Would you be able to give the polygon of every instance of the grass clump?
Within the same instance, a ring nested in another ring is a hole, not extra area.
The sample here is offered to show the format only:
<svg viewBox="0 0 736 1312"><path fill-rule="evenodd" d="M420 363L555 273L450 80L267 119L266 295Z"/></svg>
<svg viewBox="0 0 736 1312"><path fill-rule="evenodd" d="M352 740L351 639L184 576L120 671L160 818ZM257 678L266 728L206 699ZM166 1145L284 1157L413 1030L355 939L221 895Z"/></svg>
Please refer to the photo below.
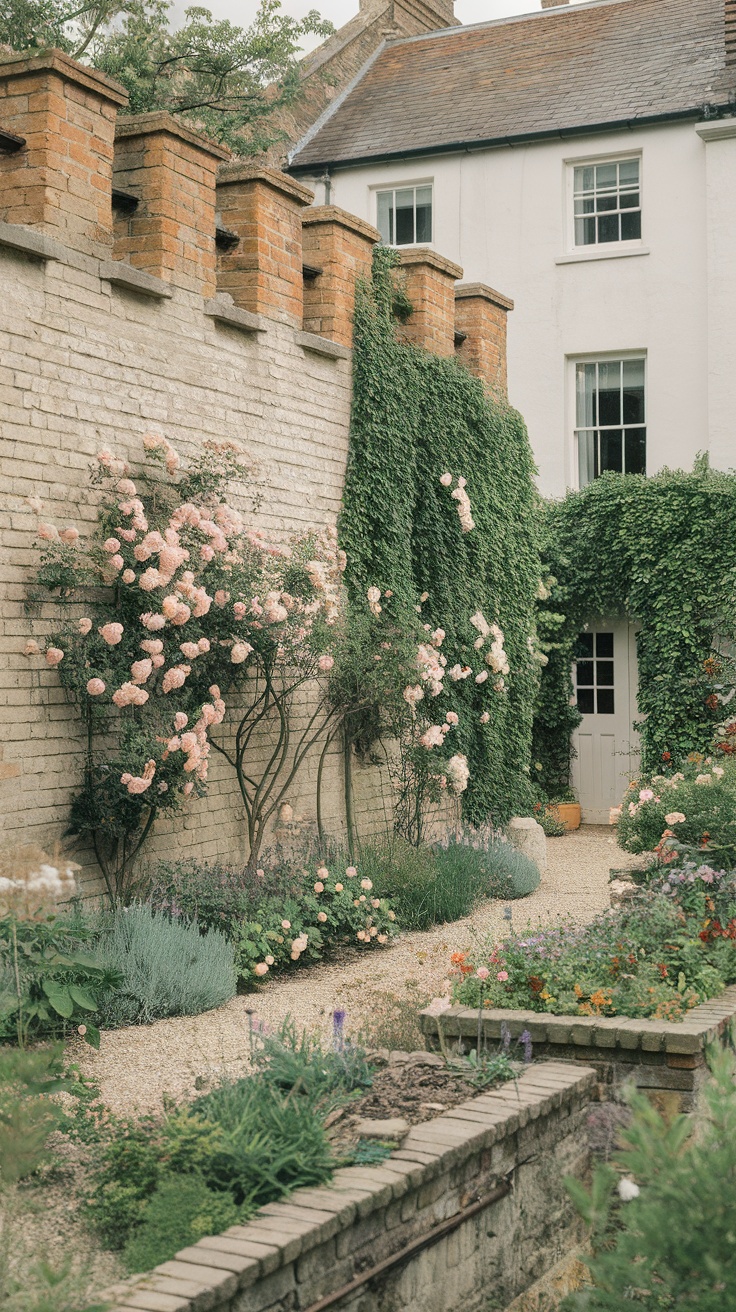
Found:
<svg viewBox="0 0 736 1312"><path fill-rule="evenodd" d="M115 911L98 944L98 953L107 966L119 972L122 981L103 997L100 1008L103 1025L116 1026L143 1023L170 1016L193 1015L222 1005L235 995L237 979L233 949L222 934L214 930L201 934L197 925L173 920L165 913L156 911L146 904L135 904Z"/></svg>
<svg viewBox="0 0 736 1312"><path fill-rule="evenodd" d="M483 898L511 899L525 896L536 888L540 881L539 871L533 862L501 839L481 839L469 833L449 840L443 845L414 847L398 837L385 844L365 847L360 854L361 871L371 879L378 895L390 899L400 925L405 929L424 930L435 924L451 922L466 917Z"/></svg>

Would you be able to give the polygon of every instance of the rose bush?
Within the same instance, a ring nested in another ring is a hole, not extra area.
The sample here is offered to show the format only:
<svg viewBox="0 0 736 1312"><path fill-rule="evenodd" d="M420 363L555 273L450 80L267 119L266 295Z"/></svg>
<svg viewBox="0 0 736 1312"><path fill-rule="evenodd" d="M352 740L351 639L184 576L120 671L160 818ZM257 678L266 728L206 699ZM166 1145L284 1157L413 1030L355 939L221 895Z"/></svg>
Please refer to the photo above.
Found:
<svg viewBox="0 0 736 1312"><path fill-rule="evenodd" d="M736 864L736 764L723 757L722 763L714 758L693 755L683 769L666 775L657 774L631 783L620 807L614 810L611 817L617 824L619 846L632 853L655 852L669 864L680 848L699 850L718 863Z"/></svg>

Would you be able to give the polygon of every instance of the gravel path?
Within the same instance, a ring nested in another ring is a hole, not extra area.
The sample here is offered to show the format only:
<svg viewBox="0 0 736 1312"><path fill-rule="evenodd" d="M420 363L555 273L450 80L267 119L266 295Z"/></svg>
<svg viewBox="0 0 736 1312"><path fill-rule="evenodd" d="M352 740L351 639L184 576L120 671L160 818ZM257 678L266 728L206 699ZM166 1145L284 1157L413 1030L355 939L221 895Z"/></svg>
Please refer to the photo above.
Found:
<svg viewBox="0 0 736 1312"><path fill-rule="evenodd" d="M505 933L502 902L493 901L480 906L470 917L426 931L403 934L389 947L343 961L312 966L263 986L258 992L236 997L222 1008L194 1017L184 1017L103 1033L99 1054L79 1042L70 1045L85 1073L99 1082L104 1101L117 1113L160 1108L164 1094L180 1099L224 1073L235 1074L247 1068L249 1010L273 1028L290 1014L300 1027L329 1029L331 1010L340 1007L348 1012L350 1029L373 1025L382 1008L381 995L405 996L413 988L417 997L427 998L441 992L452 951L466 949L474 937ZM588 826L561 838L548 840L548 868L537 891L512 905L514 927L546 926L569 917L584 922L609 905L608 870L636 864L616 846L614 830L600 826Z"/></svg>

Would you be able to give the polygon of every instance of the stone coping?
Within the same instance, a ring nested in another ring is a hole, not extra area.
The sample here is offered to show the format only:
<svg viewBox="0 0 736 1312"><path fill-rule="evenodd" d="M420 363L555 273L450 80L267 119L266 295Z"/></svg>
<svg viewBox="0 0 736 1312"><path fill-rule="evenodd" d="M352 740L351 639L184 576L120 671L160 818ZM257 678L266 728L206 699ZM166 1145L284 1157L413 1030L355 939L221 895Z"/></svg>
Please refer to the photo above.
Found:
<svg viewBox="0 0 736 1312"><path fill-rule="evenodd" d="M61 76L67 81L75 83L118 106L125 106L128 102L128 92L122 85L93 67L83 65L58 48L51 47L32 52L13 52L0 54L0 79L4 82L10 79L36 75L39 71L48 70Z"/></svg>
<svg viewBox="0 0 736 1312"><path fill-rule="evenodd" d="M117 121L115 131L115 142L142 136L161 133L181 140L197 149L222 161L228 161L231 156L231 150L191 128L173 115L166 111L161 110L126 116Z"/></svg>
<svg viewBox="0 0 736 1312"><path fill-rule="evenodd" d="M216 321L238 329L247 333L259 333L265 331L267 326L262 317L254 313L236 307L231 296L225 293L220 293L215 297L204 302L204 314Z"/></svg>
<svg viewBox="0 0 736 1312"><path fill-rule="evenodd" d="M479 282L475 283L462 283L455 286L455 300L470 299L478 299L485 300L506 311L513 311L514 307L513 300L485 284Z"/></svg>
<svg viewBox="0 0 736 1312"><path fill-rule="evenodd" d="M204 1312L226 1306L238 1293L368 1216L522 1129L528 1122L551 1114L597 1088L594 1069L547 1061L529 1067L515 1080L462 1103L437 1118L412 1127L401 1146L378 1166L355 1166L337 1170L328 1185L297 1189L286 1200L263 1206L249 1221L229 1228L223 1235L203 1238L146 1274L133 1277L106 1290L102 1297L114 1305L111 1312Z"/></svg>
<svg viewBox="0 0 736 1312"><path fill-rule="evenodd" d="M116 286L121 286L145 296L159 300L171 298L173 294L172 289L166 281L137 268L124 261L109 260L101 263L99 273L101 280L107 281Z"/></svg>
<svg viewBox="0 0 736 1312"><path fill-rule="evenodd" d="M331 340L309 332L298 330L295 333L295 342L309 352L333 359L351 359L352 352L349 348Z"/></svg>
<svg viewBox="0 0 736 1312"><path fill-rule="evenodd" d="M533 1043L625 1050L690 1054L701 1052L712 1042L716 1041L730 1021L736 1018L736 984L718 996L693 1008L681 1022L620 1017L556 1016L529 1010L491 1009L483 1012L482 1027L485 1038L499 1039L504 1024L515 1038L527 1029ZM454 1006L437 1015L429 1008L419 1013L422 1030L427 1039L439 1041L440 1026L447 1037L476 1037L478 1027L478 1009Z"/></svg>
<svg viewBox="0 0 736 1312"><path fill-rule="evenodd" d="M351 213L339 207L332 205L312 205L302 213L302 222L304 227L314 226L322 224L334 224L365 238L369 242L376 244L381 241L381 235L378 229L366 221Z"/></svg>

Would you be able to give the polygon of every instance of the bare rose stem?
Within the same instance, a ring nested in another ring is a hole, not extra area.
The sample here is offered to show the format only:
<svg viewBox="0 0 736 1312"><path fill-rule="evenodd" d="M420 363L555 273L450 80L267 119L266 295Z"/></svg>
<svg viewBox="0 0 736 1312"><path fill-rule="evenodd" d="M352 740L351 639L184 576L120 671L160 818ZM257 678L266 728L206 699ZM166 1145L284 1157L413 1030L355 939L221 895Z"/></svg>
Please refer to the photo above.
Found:
<svg viewBox="0 0 736 1312"><path fill-rule="evenodd" d="M480 1063L481 1053L482 1025L483 996L484 992L484 983L481 979L480 986L479 1004L478 1015L477 1036L476 1059L478 1064Z"/></svg>

